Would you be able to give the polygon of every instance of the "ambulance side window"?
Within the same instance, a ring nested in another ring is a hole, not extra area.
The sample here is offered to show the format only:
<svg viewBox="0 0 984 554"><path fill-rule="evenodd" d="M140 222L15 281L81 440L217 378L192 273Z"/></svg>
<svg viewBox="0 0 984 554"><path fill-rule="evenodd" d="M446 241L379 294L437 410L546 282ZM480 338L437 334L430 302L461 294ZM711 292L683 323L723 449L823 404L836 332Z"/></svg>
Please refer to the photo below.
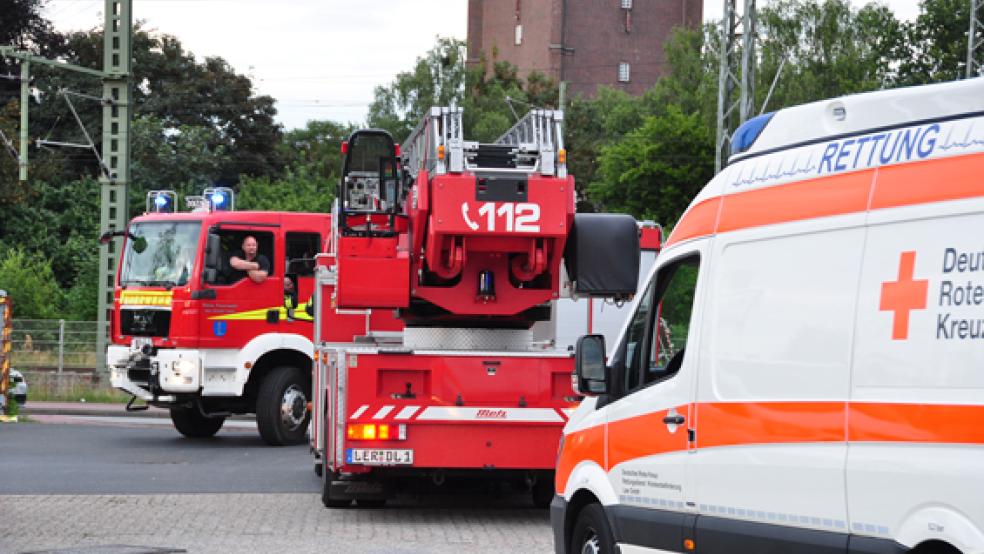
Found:
<svg viewBox="0 0 984 554"><path fill-rule="evenodd" d="M652 383L672 377L681 367L686 346L697 278L699 257L692 256L674 262L660 269L644 294L626 332L625 341L613 360L613 366L621 372L620 386L622 394L627 394Z"/></svg>
<svg viewBox="0 0 984 554"><path fill-rule="evenodd" d="M652 335L649 331L655 286L655 280L650 282L626 331L624 351L621 357L624 361L621 387L623 391L631 391L639 386L641 373L640 368L642 360L646 359L642 353L647 350L646 340Z"/></svg>
<svg viewBox="0 0 984 554"><path fill-rule="evenodd" d="M657 323L653 327L654 337L653 344L643 381L646 384L671 377L680 369L688 342L689 331L699 267L699 258L695 256L679 261L661 270L658 277L659 283L658 292L660 299L657 310Z"/></svg>

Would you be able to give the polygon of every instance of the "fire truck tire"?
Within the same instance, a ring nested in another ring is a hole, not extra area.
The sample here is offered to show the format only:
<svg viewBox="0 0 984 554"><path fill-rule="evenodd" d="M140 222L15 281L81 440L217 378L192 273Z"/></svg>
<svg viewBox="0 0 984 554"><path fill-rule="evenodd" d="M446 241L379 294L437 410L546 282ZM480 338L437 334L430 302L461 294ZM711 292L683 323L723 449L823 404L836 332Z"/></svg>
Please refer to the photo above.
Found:
<svg viewBox="0 0 984 554"><path fill-rule="evenodd" d="M256 413L257 425L261 436L269 445L276 446L303 444L306 440L305 436L310 416L307 405L309 395L303 374L300 369L287 366L273 368L265 377L260 386L256 403Z"/></svg>
<svg viewBox="0 0 984 554"><path fill-rule="evenodd" d="M322 477L323 471L323 465L321 461L317 461L314 465L314 472L318 477Z"/></svg>
<svg viewBox="0 0 984 554"><path fill-rule="evenodd" d="M388 500L384 498L382 499L356 499L356 504L361 508L384 508Z"/></svg>
<svg viewBox="0 0 984 554"><path fill-rule="evenodd" d="M600 554L610 554L614 552L615 546L614 539L602 507L596 503L592 503L585 506L578 514L570 540L570 546L567 551L570 552Z"/></svg>
<svg viewBox="0 0 984 554"><path fill-rule="evenodd" d="M214 436L221 428L225 422L225 417L216 417L212 418L203 416L196 408L174 407L170 407L170 416L174 426L178 432L187 437L192 438L206 438Z"/></svg>
<svg viewBox="0 0 984 554"><path fill-rule="evenodd" d="M322 503L327 508L345 508L351 505L352 500L338 498L332 495L331 490L332 483L337 474L334 472L323 470L322 481Z"/></svg>

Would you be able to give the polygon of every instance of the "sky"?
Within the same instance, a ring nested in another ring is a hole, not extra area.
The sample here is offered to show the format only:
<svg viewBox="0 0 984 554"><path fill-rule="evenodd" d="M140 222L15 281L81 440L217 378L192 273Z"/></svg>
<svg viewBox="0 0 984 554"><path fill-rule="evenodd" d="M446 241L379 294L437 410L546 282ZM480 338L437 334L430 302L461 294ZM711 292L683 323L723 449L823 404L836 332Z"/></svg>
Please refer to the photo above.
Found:
<svg viewBox="0 0 984 554"><path fill-rule="evenodd" d="M309 119L363 123L376 86L391 83L397 73L411 69L415 61L434 45L436 36L466 38L468 0L133 0L133 19L143 21L147 29L176 36L187 50L199 57L216 56L224 58L236 71L250 76L258 92L277 99L278 120L287 129L303 127ZM86 30L101 27L104 0L47 0L45 14L59 31ZM918 0L882 0L902 19L912 19L918 12ZM725 0L704 0L705 19L720 19ZM862 5L862 0L852 0L853 4Z"/></svg>

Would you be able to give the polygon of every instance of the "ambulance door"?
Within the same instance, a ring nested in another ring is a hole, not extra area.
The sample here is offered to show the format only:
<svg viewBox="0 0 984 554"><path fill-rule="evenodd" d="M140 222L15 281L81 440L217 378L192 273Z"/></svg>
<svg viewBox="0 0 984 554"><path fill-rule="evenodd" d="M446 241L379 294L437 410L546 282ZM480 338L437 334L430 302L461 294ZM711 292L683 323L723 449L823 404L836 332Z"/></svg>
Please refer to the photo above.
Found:
<svg viewBox="0 0 984 554"><path fill-rule="evenodd" d="M283 302L284 245L278 224L255 224L232 223L213 226L209 232L221 238L221 266L214 281L206 285L215 292L213 297L202 302L202 312L201 347L206 348L240 348L259 335L278 332ZM270 270L267 278L257 283L248 277L240 277L229 265L230 258L242 249L243 240L248 236L255 238L258 244L258 253L266 257L270 264Z"/></svg>
<svg viewBox="0 0 984 554"><path fill-rule="evenodd" d="M848 533L844 473L846 457L846 408L860 264L865 242L864 213L731 231L716 236L709 272L696 407L696 450L691 459L696 483L699 512L695 541L700 553L769 552L837 553L846 551ZM727 200L721 217L731 218Z"/></svg>
<svg viewBox="0 0 984 554"><path fill-rule="evenodd" d="M697 362L697 322L700 318L693 309L700 292L701 246L709 241L702 240L671 253L664 253L665 258L649 283L612 358L614 397L608 406L608 476L620 502L609 509L619 542L675 552L683 543L685 528L691 528L695 509L693 490L688 468L689 450L692 444L689 430L692 426L692 400Z"/></svg>

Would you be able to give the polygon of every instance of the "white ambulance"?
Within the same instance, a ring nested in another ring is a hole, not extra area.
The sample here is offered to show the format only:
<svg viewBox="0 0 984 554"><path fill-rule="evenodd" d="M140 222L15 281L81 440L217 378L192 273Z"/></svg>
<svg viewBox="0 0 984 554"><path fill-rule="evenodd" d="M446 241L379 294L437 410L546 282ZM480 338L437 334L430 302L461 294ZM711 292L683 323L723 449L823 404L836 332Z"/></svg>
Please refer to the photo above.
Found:
<svg viewBox="0 0 984 554"><path fill-rule="evenodd" d="M603 337L582 337L577 347L577 388L587 397L566 426L559 453L552 517L556 552L619 552L778 553L984 553L984 78L856 95L786 109L750 121L737 132L729 166L706 186L675 226L607 359Z"/></svg>

